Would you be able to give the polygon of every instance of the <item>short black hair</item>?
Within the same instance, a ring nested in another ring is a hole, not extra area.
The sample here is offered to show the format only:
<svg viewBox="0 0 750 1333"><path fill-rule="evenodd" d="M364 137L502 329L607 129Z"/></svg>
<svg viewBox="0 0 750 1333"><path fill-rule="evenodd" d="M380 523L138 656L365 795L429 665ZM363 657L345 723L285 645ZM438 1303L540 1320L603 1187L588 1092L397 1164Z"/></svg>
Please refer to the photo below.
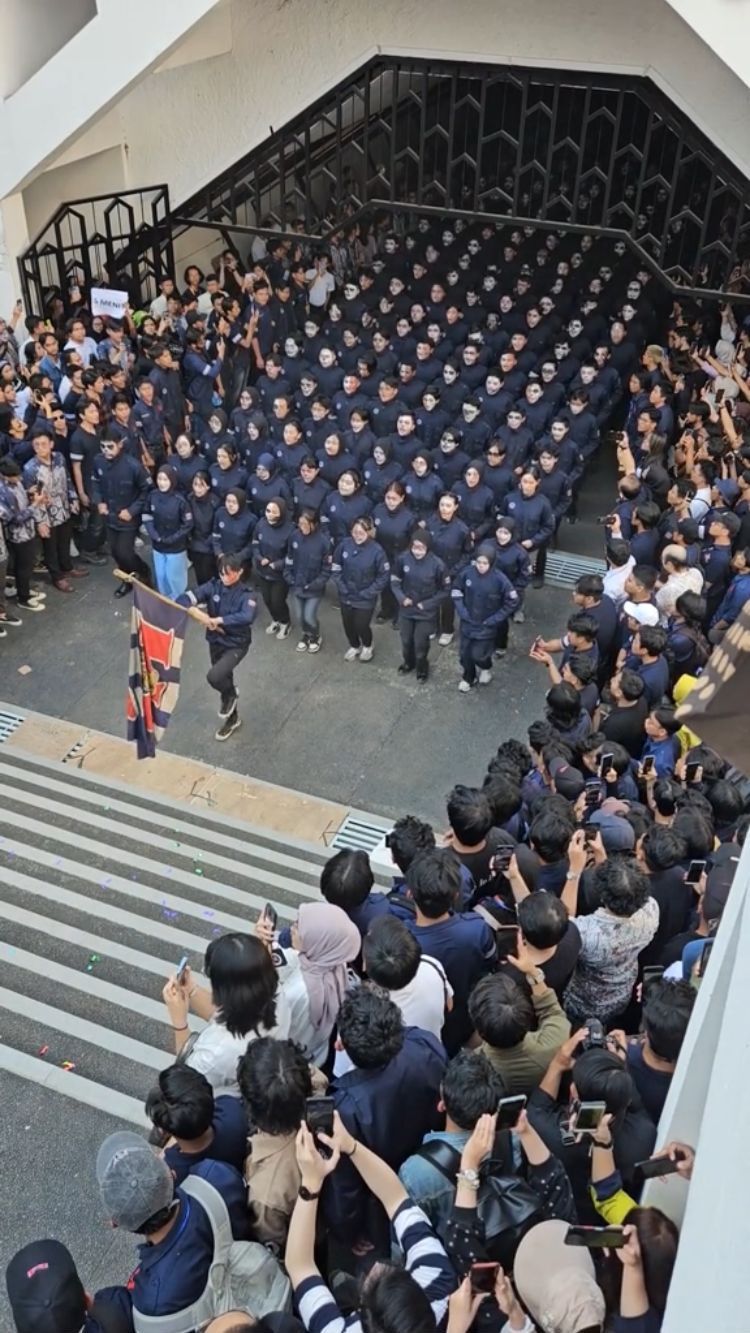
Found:
<svg viewBox="0 0 750 1333"><path fill-rule="evenodd" d="M436 1322L427 1294L410 1273L392 1263L380 1263L376 1275L363 1284L360 1296L360 1317L363 1333L435 1333Z"/></svg>
<svg viewBox="0 0 750 1333"><path fill-rule="evenodd" d="M536 1021L534 1008L528 988L506 973L497 973L482 978L471 993L468 1006L469 1015L477 1033L491 1047L498 1049L508 1049L518 1046L533 1028Z"/></svg>
<svg viewBox="0 0 750 1333"><path fill-rule="evenodd" d="M569 920L568 912L563 902L554 894L542 889L529 894L518 904L517 911L518 924L524 937L532 947L542 949L552 948L559 944L567 932Z"/></svg>
<svg viewBox="0 0 750 1333"><path fill-rule="evenodd" d="M727 779L719 779L711 784L706 791L706 795L711 806L715 823L720 825L733 824L745 811L746 805L745 800L738 786Z"/></svg>
<svg viewBox="0 0 750 1333"><path fill-rule="evenodd" d="M652 591L656 585L658 577L658 571L652 566L645 564L636 564L631 571L631 577L648 591Z"/></svg>
<svg viewBox="0 0 750 1333"><path fill-rule="evenodd" d="M435 836L432 827L424 821L412 815L407 815L397 820L388 837L388 846L393 860L403 875L406 873L415 856L435 847Z"/></svg>
<svg viewBox="0 0 750 1333"><path fill-rule="evenodd" d="M573 1076L578 1097L582 1101L605 1101L607 1113L617 1117L623 1115L635 1098L635 1089L632 1077L617 1055L606 1049L594 1048L582 1052L575 1061Z"/></svg>
<svg viewBox="0 0 750 1333"><path fill-rule="evenodd" d="M499 761L503 761L514 766L518 770L520 778L524 777L533 766L533 760L529 748L521 742L514 738L506 738L498 747L495 758Z"/></svg>
<svg viewBox="0 0 750 1333"><path fill-rule="evenodd" d="M642 854L650 870L657 872L672 868L687 858L687 847L684 837L671 826L653 824L644 835L641 847Z"/></svg>
<svg viewBox="0 0 750 1333"><path fill-rule="evenodd" d="M682 793L682 789L676 780L669 778L660 778L655 782L652 791L652 799L658 813L665 817L673 816L677 807L678 799Z"/></svg>
<svg viewBox="0 0 750 1333"><path fill-rule="evenodd" d="M558 738L558 733L549 720L541 719L531 723L527 730L529 745L532 751L538 755L541 755L546 745Z"/></svg>
<svg viewBox="0 0 750 1333"><path fill-rule="evenodd" d="M422 853L416 857L410 866L406 876L407 888L417 907L423 915L431 919L436 919L455 908L460 899L461 872L459 859L452 850L445 848Z"/></svg>
<svg viewBox="0 0 750 1333"><path fill-rule="evenodd" d="M272 1029L276 1022L276 997L278 986L278 974L268 950L255 936L237 932L220 935L210 942L206 951L204 969L210 984L218 1018L233 1036L240 1037L260 1028Z"/></svg>
<svg viewBox="0 0 750 1333"><path fill-rule="evenodd" d="M619 686L625 699L629 702L633 702L641 698L645 690L645 683L641 675L630 669L624 668L620 673Z"/></svg>
<svg viewBox="0 0 750 1333"><path fill-rule="evenodd" d="M595 574L581 576L576 582L575 589L576 593L581 596L601 598L604 592L604 584L601 575Z"/></svg>
<svg viewBox="0 0 750 1333"><path fill-rule="evenodd" d="M372 890L374 882L374 876L367 853L361 849L342 849L329 859L324 866L320 878L320 886L322 894L326 901L348 912L364 903Z"/></svg>
<svg viewBox="0 0 750 1333"><path fill-rule="evenodd" d="M543 807L531 823L529 834L529 843L545 863L549 864L560 861L566 856L568 847L574 828L572 817L568 819L553 810L549 811Z"/></svg>
<svg viewBox="0 0 750 1333"><path fill-rule="evenodd" d="M374 1069L386 1065L399 1053L403 1046L405 1030L401 1012L395 1003L381 990L364 984L344 999L338 1017L338 1031L343 1047L356 1067L366 1069Z"/></svg>
<svg viewBox="0 0 750 1333"><path fill-rule="evenodd" d="M671 736L680 730L682 723L677 717L675 708L667 704L654 707L651 711L651 715L663 730L666 731L668 736Z"/></svg>
<svg viewBox="0 0 750 1333"><path fill-rule="evenodd" d="M596 619L585 611L577 611L569 617L567 624L567 631L587 639L592 644L596 642L598 631L598 623Z"/></svg>
<svg viewBox="0 0 750 1333"><path fill-rule="evenodd" d="M568 659L567 664L568 668L573 676L584 686L588 685L592 680L596 679L597 673L597 669L591 658L580 652L573 652Z"/></svg>
<svg viewBox="0 0 750 1333"><path fill-rule="evenodd" d="M417 974L422 953L421 946L404 921L390 914L378 916L371 924L363 941L363 961L365 973L371 981L389 991L402 989L410 983Z"/></svg>
<svg viewBox="0 0 750 1333"><path fill-rule="evenodd" d="M706 859L714 849L714 832L712 819L692 801L680 805L671 827L683 836L687 845L687 856L691 859Z"/></svg>
<svg viewBox="0 0 750 1333"><path fill-rule="evenodd" d="M492 811L486 795L481 789L469 787L458 783L449 794L447 801L447 811L449 823L459 840L469 846L477 845L485 838L493 825Z"/></svg>
<svg viewBox="0 0 750 1333"><path fill-rule="evenodd" d="M521 807L521 796L518 782L514 782L509 775L497 772L487 778L483 789L489 802L494 826L505 825Z"/></svg>
<svg viewBox="0 0 750 1333"><path fill-rule="evenodd" d="M645 904L650 895L648 877L640 871L633 861L612 857L597 867L595 874L595 896L602 905L618 917L630 917Z"/></svg>
<svg viewBox="0 0 750 1333"><path fill-rule="evenodd" d="M159 1074L157 1085L152 1088L147 1097L145 1105L146 1115L158 1129L176 1138L190 1141L201 1137L211 1126L214 1114L214 1098L212 1086L201 1072L183 1063L174 1063Z"/></svg>
<svg viewBox="0 0 750 1333"><path fill-rule="evenodd" d="M563 681L551 686L547 693L546 701L550 719L564 730L574 725L577 721L581 714L582 708L580 695L573 685L568 682Z"/></svg>
<svg viewBox="0 0 750 1333"><path fill-rule="evenodd" d="M250 1125L274 1136L283 1136L297 1131L304 1116L305 1100L312 1095L312 1080L308 1060L301 1048L292 1041L263 1037L251 1042L238 1062L237 1075L240 1090L247 1112Z"/></svg>
<svg viewBox="0 0 750 1333"><path fill-rule="evenodd" d="M506 1092L502 1078L480 1051L463 1050L451 1059L445 1071L441 1087L441 1094L448 1116L463 1130L472 1131L482 1114L495 1114L499 1100Z"/></svg>
<svg viewBox="0 0 750 1333"><path fill-rule="evenodd" d="M643 1010L643 1026L652 1050L657 1057L670 1062L676 1061L684 1039L697 993L688 981L672 981L660 980L653 983L645 990Z"/></svg>
<svg viewBox="0 0 750 1333"><path fill-rule="evenodd" d="M638 635L640 645L649 655L657 656L664 652L667 642L667 632L660 625L639 626Z"/></svg>

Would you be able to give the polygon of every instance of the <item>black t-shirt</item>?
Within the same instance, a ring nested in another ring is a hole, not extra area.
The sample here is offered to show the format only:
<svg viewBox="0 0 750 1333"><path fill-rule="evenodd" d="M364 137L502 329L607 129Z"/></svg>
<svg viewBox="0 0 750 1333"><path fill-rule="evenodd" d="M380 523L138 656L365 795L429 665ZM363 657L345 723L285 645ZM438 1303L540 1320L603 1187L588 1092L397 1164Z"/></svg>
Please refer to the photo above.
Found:
<svg viewBox="0 0 750 1333"><path fill-rule="evenodd" d="M554 991L561 1002L563 993L575 969L581 947L580 933L572 920L568 925L565 934L556 949L554 955L539 965L548 986ZM512 931L499 931L496 935L499 958L499 968L511 975L520 982L524 982L524 975L511 964L506 961L508 954L514 953L518 940Z"/></svg>
<svg viewBox="0 0 750 1333"><path fill-rule="evenodd" d="M692 888L685 882L684 869L679 865L649 876L650 893L659 905L659 924L656 934L651 942L642 952L639 960L642 966L661 961L662 952L672 938L684 932L690 921L695 904L695 898Z"/></svg>
<svg viewBox="0 0 750 1333"><path fill-rule="evenodd" d="M662 952L659 961L666 968L681 960L683 951L686 945L692 942L706 938L695 931L687 930L675 936L667 943Z"/></svg>
<svg viewBox="0 0 750 1333"><path fill-rule="evenodd" d="M569 865L567 856L554 863L544 864L534 850L521 844L516 851L516 859L520 873L530 891L545 890L559 897L564 887Z"/></svg>
<svg viewBox="0 0 750 1333"><path fill-rule="evenodd" d="M646 738L644 726L649 710L649 704L645 694L630 707L622 708L613 708L608 717L602 722L600 730L609 740L622 745L633 758L640 758Z"/></svg>
<svg viewBox="0 0 750 1333"><path fill-rule="evenodd" d="M640 1041L629 1041L627 1047L627 1067L635 1084L644 1106L654 1123L658 1125L670 1085L672 1077L670 1073L653 1069L646 1064L643 1057L643 1048Z"/></svg>
<svg viewBox="0 0 750 1333"><path fill-rule="evenodd" d="M100 452L100 431L89 432L78 426L71 436L69 450L71 461L79 461L81 465L83 487L88 495L91 486L93 465Z"/></svg>
<svg viewBox="0 0 750 1333"><path fill-rule="evenodd" d="M499 847L505 845L515 846L515 841L504 829L492 828L488 834L483 849L472 852L459 851L453 848L457 857L470 872L474 880L475 887L474 900L482 897L495 878L490 868L490 862Z"/></svg>

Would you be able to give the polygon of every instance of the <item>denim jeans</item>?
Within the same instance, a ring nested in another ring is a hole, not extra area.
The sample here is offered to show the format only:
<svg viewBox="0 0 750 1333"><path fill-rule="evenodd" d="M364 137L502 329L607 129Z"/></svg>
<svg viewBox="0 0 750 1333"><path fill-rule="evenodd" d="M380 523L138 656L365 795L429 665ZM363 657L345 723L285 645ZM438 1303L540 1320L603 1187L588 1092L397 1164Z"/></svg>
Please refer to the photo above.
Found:
<svg viewBox="0 0 750 1333"><path fill-rule="evenodd" d="M299 594L294 594L299 614L302 633L316 640L320 637L320 630L318 618L318 613L322 597L321 595L311 596L303 596Z"/></svg>
<svg viewBox="0 0 750 1333"><path fill-rule="evenodd" d="M165 553L154 550L152 554L153 560L153 570L157 588L161 594L174 600L186 591L188 579L188 564L186 552L172 553Z"/></svg>

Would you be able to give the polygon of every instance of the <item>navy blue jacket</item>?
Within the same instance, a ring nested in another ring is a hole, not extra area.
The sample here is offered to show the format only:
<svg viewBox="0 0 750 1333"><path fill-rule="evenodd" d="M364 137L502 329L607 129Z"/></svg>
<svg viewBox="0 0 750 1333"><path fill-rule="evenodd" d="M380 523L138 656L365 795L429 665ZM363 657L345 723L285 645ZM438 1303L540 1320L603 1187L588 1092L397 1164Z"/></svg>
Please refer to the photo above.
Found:
<svg viewBox="0 0 750 1333"><path fill-rule="evenodd" d="M337 491L332 491L323 504L321 514L321 523L327 527L334 546L350 535L351 528L357 519L371 515L372 503L363 490L358 490L348 497L344 497Z"/></svg>
<svg viewBox="0 0 750 1333"><path fill-rule="evenodd" d="M272 581L283 581L288 544L294 530L291 521L287 519L273 526L266 518L262 517L255 528L252 539L252 548L255 561L255 570L259 577ZM261 565L261 559L267 559L270 563L266 565Z"/></svg>
<svg viewBox="0 0 750 1333"><path fill-rule="evenodd" d="M434 410L430 411L423 407L416 410L415 418L418 434L426 447L433 448L439 445L440 439L450 420L450 414L438 406Z"/></svg>
<svg viewBox="0 0 750 1333"><path fill-rule="evenodd" d="M404 484L409 504L418 519L424 519L433 513L444 490L444 486L435 472L429 472L420 478L411 468L404 478Z"/></svg>
<svg viewBox="0 0 750 1333"><path fill-rule="evenodd" d="M466 469L472 461L469 455L460 447L452 452L444 452L440 447L433 449L432 454L433 465L446 490L453 490L461 480Z"/></svg>
<svg viewBox="0 0 750 1333"><path fill-rule="evenodd" d="M315 451L315 455L320 467L320 476L332 487L336 486L339 478L343 472L357 468L355 457L344 450L335 456L329 456L323 447ZM326 436L334 432L327 430Z"/></svg>
<svg viewBox="0 0 750 1333"><path fill-rule="evenodd" d="M188 498L188 502L192 516L193 522L189 537L189 550L204 554L212 553L214 549L213 540L213 534L216 512L220 506L217 497L210 491L200 500L192 493Z"/></svg>
<svg viewBox="0 0 750 1333"><path fill-rule="evenodd" d="M391 456L381 465L377 464L374 458L368 458L362 469L362 475L366 492L371 501L376 504L382 501L386 491L393 481L401 479L403 471L401 464Z"/></svg>
<svg viewBox="0 0 750 1333"><path fill-rule="evenodd" d="M459 514L468 527L475 541L479 541L491 531L495 508L493 493L482 481L476 487L470 488L465 481L459 481L452 490L459 500Z"/></svg>
<svg viewBox="0 0 750 1333"><path fill-rule="evenodd" d="M512 464L507 460L493 467L488 464L484 467L483 482L492 492L496 511L504 515L504 505L507 497L516 486L517 480Z"/></svg>
<svg viewBox="0 0 750 1333"><path fill-rule="evenodd" d="M302 511L306 509L319 514L323 504L331 489L329 484L319 475L311 484L306 482L299 476L293 480L292 491L295 514L299 515Z"/></svg>
<svg viewBox="0 0 750 1333"><path fill-rule="evenodd" d="M206 461L199 454L193 454L183 459L176 453L170 457L170 464L175 468L177 488L185 494L190 494L194 476L201 471L207 471Z"/></svg>
<svg viewBox="0 0 750 1333"><path fill-rule="evenodd" d="M145 504L152 482L141 463L124 450L117 456L107 460L102 454L95 459L92 470L91 498L94 504L106 503L108 510L105 519L106 525L116 530L138 529ZM118 515L121 510L126 510L132 515L129 521L119 520Z"/></svg>
<svg viewBox="0 0 750 1333"><path fill-rule="evenodd" d="M224 502L229 491L238 488L246 491L249 479L247 471L240 463L234 464L227 469L222 469L217 462L210 465L209 471L212 489L220 502Z"/></svg>
<svg viewBox="0 0 750 1333"><path fill-rule="evenodd" d="M552 508L547 498L538 492L528 499L519 490L511 493L505 504L506 515L516 519L516 533L519 543L529 539L535 548L540 546L551 538L555 529L555 520Z"/></svg>
<svg viewBox="0 0 750 1333"><path fill-rule="evenodd" d="M252 535L257 522L256 517L247 506L234 515L230 515L223 505L216 510L212 539L213 550L216 555L227 554L239 554L245 563L250 561L252 549Z"/></svg>
<svg viewBox="0 0 750 1333"><path fill-rule="evenodd" d="M183 594L176 600L183 606L205 605L208 616L222 619L224 631L207 629L206 636L208 643L230 648L241 648L250 644L252 636L251 627L257 613L257 604L251 592L241 580L230 586L224 585L220 578L216 577Z"/></svg>
<svg viewBox="0 0 750 1333"><path fill-rule="evenodd" d="M548 499L552 508L555 518L558 522L569 508L571 500L571 487L570 480L566 474L560 470L558 465L551 473L541 473L537 494L542 494Z"/></svg>
<svg viewBox="0 0 750 1333"><path fill-rule="evenodd" d="M298 530L294 530L289 540L284 572L284 577L296 594L305 597L322 596L331 573L331 546L328 534L319 529L306 535Z"/></svg>
<svg viewBox="0 0 750 1333"><path fill-rule="evenodd" d="M282 499L287 505L291 506L291 494L287 481L279 472L275 472L265 481L261 480L257 475L251 478L247 492L249 504L256 515L260 516L264 511L269 501Z"/></svg>
<svg viewBox="0 0 750 1333"><path fill-rule="evenodd" d="M450 595L450 575L443 561L430 550L418 561L410 550L398 556L391 573L391 587L400 609L401 616L408 620L434 621L440 604ZM404 607L404 598L411 600L412 605Z"/></svg>
<svg viewBox="0 0 750 1333"><path fill-rule="evenodd" d="M178 491L163 492L156 488L149 494L143 513L143 523L149 535L153 550L160 553L174 554L186 551L193 521L188 499Z"/></svg>
<svg viewBox="0 0 750 1333"><path fill-rule="evenodd" d="M451 575L454 576L462 569L469 559L472 547L470 532L465 522L457 516L449 521L443 520L437 512L428 520L427 529L432 541L432 551L443 561Z"/></svg>
<svg viewBox="0 0 750 1333"><path fill-rule="evenodd" d="M352 537L347 537L337 548L334 554L332 570L333 580L337 588L341 604L357 609L369 609L374 607L378 596L387 585L390 574L390 567L384 551L377 541L370 539L358 546Z"/></svg>
<svg viewBox="0 0 750 1333"><path fill-rule="evenodd" d="M284 476L291 482L298 476L300 467L304 459L309 456L309 446L303 441L293 445L289 445L282 441L272 450L276 461Z"/></svg>
<svg viewBox="0 0 750 1333"><path fill-rule="evenodd" d="M454 587L453 594L457 613L461 621L461 632L463 636L472 640L494 640L496 628L513 614L519 605L518 594L504 574L492 566L486 574L480 574L473 564L460 575Z"/></svg>
<svg viewBox="0 0 750 1333"><path fill-rule="evenodd" d="M196 413L207 421L211 413L213 405L214 381L221 371L222 361L218 359L210 363L202 353L191 350L186 353L183 363L183 376L186 394L193 404Z"/></svg>
<svg viewBox="0 0 750 1333"><path fill-rule="evenodd" d="M397 510L390 511L384 502L374 508L372 516L376 529L377 540L382 546L388 558L392 562L396 556L408 548L411 535L416 524L416 517L406 503L401 504Z"/></svg>
<svg viewBox="0 0 750 1333"><path fill-rule="evenodd" d="M372 1069L355 1069L333 1080L330 1089L337 1110L349 1131L396 1170L420 1145L424 1134L437 1126L436 1107L447 1060L444 1047L434 1035L417 1027L406 1027L402 1049L387 1065ZM364 1234L369 1193L350 1162L342 1160L334 1174L328 1178L324 1194L325 1219L337 1235L350 1241L354 1235ZM408 1105L409 1115L402 1113Z"/></svg>
<svg viewBox="0 0 750 1333"><path fill-rule="evenodd" d="M521 591L528 586L531 576L531 565L529 552L516 541L512 541L503 547L496 542L496 550L494 568L502 572L516 590Z"/></svg>

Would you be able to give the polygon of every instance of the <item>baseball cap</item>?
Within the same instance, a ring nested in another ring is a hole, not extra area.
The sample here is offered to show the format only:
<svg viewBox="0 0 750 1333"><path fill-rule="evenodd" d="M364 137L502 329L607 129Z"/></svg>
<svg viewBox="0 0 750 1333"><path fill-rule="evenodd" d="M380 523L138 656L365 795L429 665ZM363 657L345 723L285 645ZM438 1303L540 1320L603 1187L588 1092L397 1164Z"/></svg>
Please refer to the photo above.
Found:
<svg viewBox="0 0 750 1333"><path fill-rule="evenodd" d="M635 833L633 828L627 820L618 815L597 810L589 818L590 823L597 826L605 849L609 853L633 851L635 846Z"/></svg>
<svg viewBox="0 0 750 1333"><path fill-rule="evenodd" d="M657 626L659 619L659 613L657 608L650 603L635 603L631 601L625 601L623 608L624 614L633 619L640 625Z"/></svg>
<svg viewBox="0 0 750 1333"><path fill-rule="evenodd" d="M575 1333L602 1325L605 1317L605 1298L596 1281L593 1261L588 1249L564 1245L569 1223L556 1219L541 1222L528 1231L519 1245L513 1269L513 1279L519 1296L534 1322L545 1333Z"/></svg>
<svg viewBox="0 0 750 1333"><path fill-rule="evenodd" d="M565 758L558 756L552 760L549 766L549 772L554 782L556 791L567 800L574 801L583 791L585 787L585 782L580 772L567 762Z"/></svg>
<svg viewBox="0 0 750 1333"><path fill-rule="evenodd" d="M8 1265L6 1271L7 1292L17 1333L79 1333L85 1319L86 1307L85 1292L72 1257L66 1247L58 1241L49 1239L30 1243L17 1252Z"/></svg>
<svg viewBox="0 0 750 1333"><path fill-rule="evenodd" d="M174 1197L174 1178L165 1161L156 1155L145 1139L130 1131L118 1131L104 1140L97 1155L96 1172L102 1201L114 1225L128 1231L139 1232L143 1224L156 1214L169 1206Z"/></svg>

